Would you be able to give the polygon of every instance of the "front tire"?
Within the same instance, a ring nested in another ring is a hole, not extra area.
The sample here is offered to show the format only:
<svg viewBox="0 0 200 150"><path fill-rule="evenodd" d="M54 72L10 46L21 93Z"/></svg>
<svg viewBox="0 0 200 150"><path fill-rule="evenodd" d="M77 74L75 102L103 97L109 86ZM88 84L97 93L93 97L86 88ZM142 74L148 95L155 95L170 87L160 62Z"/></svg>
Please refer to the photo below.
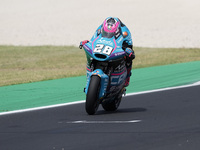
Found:
<svg viewBox="0 0 200 150"><path fill-rule="evenodd" d="M96 76L92 76L90 82L86 98L85 108L87 113L90 115L94 115L96 112L99 106L98 95L99 97L100 83L100 77Z"/></svg>

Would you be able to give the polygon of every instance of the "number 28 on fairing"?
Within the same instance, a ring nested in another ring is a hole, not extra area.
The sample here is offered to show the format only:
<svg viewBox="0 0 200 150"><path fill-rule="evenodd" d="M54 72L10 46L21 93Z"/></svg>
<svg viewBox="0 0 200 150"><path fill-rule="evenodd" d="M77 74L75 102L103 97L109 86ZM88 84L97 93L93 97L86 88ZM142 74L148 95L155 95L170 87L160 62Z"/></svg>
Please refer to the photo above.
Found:
<svg viewBox="0 0 200 150"><path fill-rule="evenodd" d="M105 46L104 44L97 44L93 52L98 53L102 53L108 55L110 55L113 49L113 48L109 46Z"/></svg>

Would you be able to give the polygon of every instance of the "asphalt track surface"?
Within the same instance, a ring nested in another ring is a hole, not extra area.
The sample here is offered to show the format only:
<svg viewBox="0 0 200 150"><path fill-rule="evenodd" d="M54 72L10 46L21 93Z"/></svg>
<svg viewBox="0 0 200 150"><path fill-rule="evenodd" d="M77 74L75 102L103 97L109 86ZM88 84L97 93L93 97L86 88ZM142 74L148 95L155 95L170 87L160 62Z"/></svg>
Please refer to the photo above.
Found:
<svg viewBox="0 0 200 150"><path fill-rule="evenodd" d="M80 150L93 150L97 149L110 150L129 150L127 149L136 150L200 150L200 97L200 86L194 86L192 87L183 88L144 94L124 97L118 111L114 112L106 112L100 107L96 115L92 116L87 115L84 108L84 103L48 109L34 111L0 116L0 150Z"/></svg>

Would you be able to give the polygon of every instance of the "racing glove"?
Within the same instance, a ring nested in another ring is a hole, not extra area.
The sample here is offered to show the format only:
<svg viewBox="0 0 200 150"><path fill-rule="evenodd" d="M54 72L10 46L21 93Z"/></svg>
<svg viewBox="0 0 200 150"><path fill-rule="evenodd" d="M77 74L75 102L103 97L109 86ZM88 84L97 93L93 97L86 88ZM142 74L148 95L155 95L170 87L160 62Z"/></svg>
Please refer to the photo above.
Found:
<svg viewBox="0 0 200 150"><path fill-rule="evenodd" d="M90 41L86 40L83 40L85 41L81 41L79 47L81 50L83 46L84 45Z"/></svg>
<svg viewBox="0 0 200 150"><path fill-rule="evenodd" d="M135 54L133 50L131 48L127 47L125 50L127 59L130 60L131 60L135 59Z"/></svg>

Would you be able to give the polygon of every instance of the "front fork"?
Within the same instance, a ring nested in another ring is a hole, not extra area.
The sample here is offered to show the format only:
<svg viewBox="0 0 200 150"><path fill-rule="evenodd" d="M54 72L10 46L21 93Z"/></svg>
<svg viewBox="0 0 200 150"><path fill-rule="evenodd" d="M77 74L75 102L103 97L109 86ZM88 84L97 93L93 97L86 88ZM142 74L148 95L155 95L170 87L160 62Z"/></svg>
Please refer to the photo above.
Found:
<svg viewBox="0 0 200 150"><path fill-rule="evenodd" d="M87 95L88 90L90 82L92 76L94 76L94 75L99 77L101 81L100 84L99 99L103 98L106 94L107 89L109 82L109 76L106 74L100 69L95 69L95 70L91 72L87 71L87 78L86 89L85 87L84 91L86 94Z"/></svg>

